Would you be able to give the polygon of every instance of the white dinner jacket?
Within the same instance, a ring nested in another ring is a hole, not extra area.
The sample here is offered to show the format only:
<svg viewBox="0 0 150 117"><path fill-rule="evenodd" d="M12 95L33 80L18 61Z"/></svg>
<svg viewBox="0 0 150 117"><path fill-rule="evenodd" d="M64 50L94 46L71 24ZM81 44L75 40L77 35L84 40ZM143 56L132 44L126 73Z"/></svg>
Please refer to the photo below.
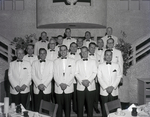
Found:
<svg viewBox="0 0 150 117"><path fill-rule="evenodd" d="M107 87L112 86L114 87L114 89L111 94L113 95L111 96L117 96L118 94L118 85L122 76L120 69L118 64L112 62L112 64L110 65L106 65L106 62L103 62L103 63L99 65L98 70L98 80L100 84L100 95L104 96L108 96L108 94L106 90Z"/></svg>
<svg viewBox="0 0 150 117"><path fill-rule="evenodd" d="M26 86L27 86L25 90L20 92L21 93L23 94L26 93L30 92L31 74L31 67L30 63L24 60L22 60L24 61L20 63L20 73L19 70L19 62L17 62L17 60L14 61L10 63L9 71L8 76L9 74L9 80L11 85L10 88L10 93L15 95L19 93L15 90L15 88L17 85L21 87L24 83Z"/></svg>
<svg viewBox="0 0 150 117"><path fill-rule="evenodd" d="M54 72L55 88L55 93L58 94L62 94L63 92L63 91L60 86L61 83L64 83L68 85L66 89L64 91L65 94L72 93L74 91L73 84L74 80L75 68L75 60L71 59L72 58L67 57L65 67L65 75L63 75L63 63L61 58L56 59L54 62Z"/></svg>
<svg viewBox="0 0 150 117"><path fill-rule="evenodd" d="M28 54L24 56L23 59L24 60L28 61L28 63L29 61L32 66L33 61L38 60L38 59L37 55L33 55L35 54L31 55L34 57L28 57L29 55Z"/></svg>
<svg viewBox="0 0 150 117"><path fill-rule="evenodd" d="M63 45L66 45L68 49L70 48L70 44L73 42L77 43L76 42L76 39L74 38L69 39L65 38L63 41Z"/></svg>
<svg viewBox="0 0 150 117"><path fill-rule="evenodd" d="M94 52L94 57L92 54L91 56L89 52L88 58L89 58L96 61L96 65L98 66L100 62L100 58L101 59L99 55L95 53Z"/></svg>
<svg viewBox="0 0 150 117"><path fill-rule="evenodd" d="M49 50L48 48L47 53L46 59L49 60L53 61L57 59L58 57L58 50L57 52L55 48L55 51L50 51L50 48Z"/></svg>
<svg viewBox="0 0 150 117"><path fill-rule="evenodd" d="M83 46L85 46L89 48L89 44L92 42L96 44L96 42L94 40L90 39L90 41L88 41L84 40L83 42Z"/></svg>
<svg viewBox="0 0 150 117"><path fill-rule="evenodd" d="M96 89L95 85L95 81L94 80L96 76L97 72L97 66L95 60L89 59L87 60L89 61L84 61L81 59L77 61L76 64L76 68L75 75L77 79L77 90L82 91L84 91L85 87L85 86L82 85L82 80L89 80L89 82L90 82L88 87L86 88L90 91L92 91ZM88 62L86 63L87 67L86 65L86 71L85 68L84 62Z"/></svg>
<svg viewBox="0 0 150 117"><path fill-rule="evenodd" d="M107 35L101 38L103 40L104 44L104 48L106 48L107 41L110 37ZM114 45L115 47L117 43L118 45L118 38L115 36L111 35L111 38L115 39L114 40Z"/></svg>
<svg viewBox="0 0 150 117"><path fill-rule="evenodd" d="M40 60L36 60L38 61L34 61L32 65L32 77L34 84L34 94L39 94L39 90L38 87L40 84L44 84L46 87L44 91L43 92L44 94L48 94L51 93L51 81L53 77L53 62L48 60L47 59L44 65L43 73L41 73L41 67L40 67L41 65Z"/></svg>
<svg viewBox="0 0 150 117"><path fill-rule="evenodd" d="M121 51L117 49L113 48L112 54L113 52L112 58L112 62L119 64L119 66L122 74L123 72L123 59ZM104 56L105 50L104 50L101 57L101 63L105 62L104 61Z"/></svg>
<svg viewBox="0 0 150 117"><path fill-rule="evenodd" d="M45 48L47 51L48 43L50 42L46 41L46 42L39 41L35 43L34 50L34 54L38 56L39 54L39 49L41 48Z"/></svg>

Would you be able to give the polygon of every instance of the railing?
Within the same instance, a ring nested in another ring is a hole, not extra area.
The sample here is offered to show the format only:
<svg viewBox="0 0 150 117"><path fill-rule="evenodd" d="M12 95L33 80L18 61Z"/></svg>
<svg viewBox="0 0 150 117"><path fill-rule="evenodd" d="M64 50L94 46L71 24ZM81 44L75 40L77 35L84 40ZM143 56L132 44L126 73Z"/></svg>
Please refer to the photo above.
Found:
<svg viewBox="0 0 150 117"><path fill-rule="evenodd" d="M139 39L133 44L132 45L132 50L131 50L129 59L130 65L134 65L145 57L150 54L150 34L149 34L144 37Z"/></svg>
<svg viewBox="0 0 150 117"><path fill-rule="evenodd" d="M12 58L15 54L15 49L12 45L11 47L9 40L8 42L7 39L1 36L0 37L0 58L1 58L9 63L11 62Z"/></svg>

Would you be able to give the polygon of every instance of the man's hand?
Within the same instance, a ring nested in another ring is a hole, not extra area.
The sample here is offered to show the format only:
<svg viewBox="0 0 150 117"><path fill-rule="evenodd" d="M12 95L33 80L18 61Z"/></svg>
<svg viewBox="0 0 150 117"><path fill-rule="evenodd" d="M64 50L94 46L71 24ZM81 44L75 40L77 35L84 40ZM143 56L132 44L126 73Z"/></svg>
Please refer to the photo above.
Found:
<svg viewBox="0 0 150 117"><path fill-rule="evenodd" d="M62 90L65 90L67 88L67 84L63 83L61 83L60 86Z"/></svg>
<svg viewBox="0 0 150 117"><path fill-rule="evenodd" d="M23 84L21 88L21 91L24 91L25 90L27 86L24 84Z"/></svg>
<svg viewBox="0 0 150 117"><path fill-rule="evenodd" d="M108 94L112 93L112 92L114 88L113 86L110 86L106 88L107 93L110 93Z"/></svg>
<svg viewBox="0 0 150 117"><path fill-rule="evenodd" d="M21 90L20 86L16 86L15 89L17 92L21 92Z"/></svg>
<svg viewBox="0 0 150 117"><path fill-rule="evenodd" d="M83 86L88 87L90 82L88 81L90 80L82 80L82 82Z"/></svg>
<svg viewBox="0 0 150 117"><path fill-rule="evenodd" d="M39 86L38 84L38 89L42 91L44 91L46 87L45 86L44 84L40 84Z"/></svg>

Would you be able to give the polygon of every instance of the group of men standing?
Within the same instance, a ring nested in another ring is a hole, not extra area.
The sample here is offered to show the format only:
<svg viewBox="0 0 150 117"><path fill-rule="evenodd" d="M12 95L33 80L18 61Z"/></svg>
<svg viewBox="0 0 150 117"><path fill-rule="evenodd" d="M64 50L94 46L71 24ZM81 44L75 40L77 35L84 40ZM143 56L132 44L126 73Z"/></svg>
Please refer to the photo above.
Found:
<svg viewBox="0 0 150 117"><path fill-rule="evenodd" d="M24 50L18 48L16 51L17 60L10 63L9 72L10 90L12 101L16 103L16 105L22 103L25 108L27 108L27 101L30 94L30 87L33 81L33 92L34 110L39 112L40 101L43 100L48 101L52 101L58 104L57 117L62 117L64 112L66 117L70 117L71 107L71 100L73 100L73 109L77 114L78 117L83 117L83 113L84 105L86 109L88 117L93 117L93 107L98 112L98 104L99 96L100 94L101 105L103 117L106 117L104 103L114 100L118 98L118 85L122 77L123 67L123 62L122 55L120 51L114 48L114 46L117 42L117 38L111 35L113 29L109 27L107 30L107 34L105 37L97 39L97 42L91 39L91 34L89 31L85 32L85 41L81 38L75 39L71 37L71 29L69 28L65 29L65 34L66 38L64 40L62 35L58 35L57 39L51 39L47 42L47 33L42 31L41 36L41 40L36 43L35 46L31 44L28 45L26 50L28 54L24 55ZM58 43L56 46L56 42Z"/></svg>

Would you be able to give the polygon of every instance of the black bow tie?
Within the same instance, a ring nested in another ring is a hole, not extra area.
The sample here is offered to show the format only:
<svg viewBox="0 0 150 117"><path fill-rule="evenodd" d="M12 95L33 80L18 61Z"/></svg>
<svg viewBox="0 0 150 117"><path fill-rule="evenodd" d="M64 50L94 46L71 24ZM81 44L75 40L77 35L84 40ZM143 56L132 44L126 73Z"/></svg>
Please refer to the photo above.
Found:
<svg viewBox="0 0 150 117"><path fill-rule="evenodd" d="M83 59L83 61L88 61L88 59Z"/></svg>
<svg viewBox="0 0 150 117"><path fill-rule="evenodd" d="M111 66L111 62L106 62L106 65L110 64Z"/></svg>
<svg viewBox="0 0 150 117"><path fill-rule="evenodd" d="M104 50L102 49L97 49L100 50Z"/></svg>
<svg viewBox="0 0 150 117"><path fill-rule="evenodd" d="M23 62L23 60L17 60L17 62Z"/></svg>
<svg viewBox="0 0 150 117"><path fill-rule="evenodd" d="M90 42L90 40L85 40L88 42Z"/></svg>
<svg viewBox="0 0 150 117"><path fill-rule="evenodd" d="M76 49L80 49L82 48L78 48Z"/></svg>
<svg viewBox="0 0 150 117"><path fill-rule="evenodd" d="M67 40L70 40L72 38L67 38Z"/></svg>
<svg viewBox="0 0 150 117"><path fill-rule="evenodd" d="M60 59L67 59L67 57L63 57Z"/></svg>
<svg viewBox="0 0 150 117"><path fill-rule="evenodd" d="M108 38L111 38L113 36L108 36Z"/></svg>
<svg viewBox="0 0 150 117"><path fill-rule="evenodd" d="M75 53L70 53L71 55L75 55Z"/></svg>
<svg viewBox="0 0 150 117"><path fill-rule="evenodd" d="M33 57L33 55L30 56L30 55L27 57Z"/></svg>
<svg viewBox="0 0 150 117"><path fill-rule="evenodd" d="M113 51L113 49L106 49L109 51Z"/></svg>
<svg viewBox="0 0 150 117"><path fill-rule="evenodd" d="M47 42L45 41L40 41L43 42Z"/></svg>
<svg viewBox="0 0 150 117"><path fill-rule="evenodd" d="M54 51L56 50L50 50L50 52Z"/></svg>
<svg viewBox="0 0 150 117"><path fill-rule="evenodd" d="M45 60L40 60L40 63L45 62Z"/></svg>
<svg viewBox="0 0 150 117"><path fill-rule="evenodd" d="M94 54L89 54L90 56L94 56Z"/></svg>

